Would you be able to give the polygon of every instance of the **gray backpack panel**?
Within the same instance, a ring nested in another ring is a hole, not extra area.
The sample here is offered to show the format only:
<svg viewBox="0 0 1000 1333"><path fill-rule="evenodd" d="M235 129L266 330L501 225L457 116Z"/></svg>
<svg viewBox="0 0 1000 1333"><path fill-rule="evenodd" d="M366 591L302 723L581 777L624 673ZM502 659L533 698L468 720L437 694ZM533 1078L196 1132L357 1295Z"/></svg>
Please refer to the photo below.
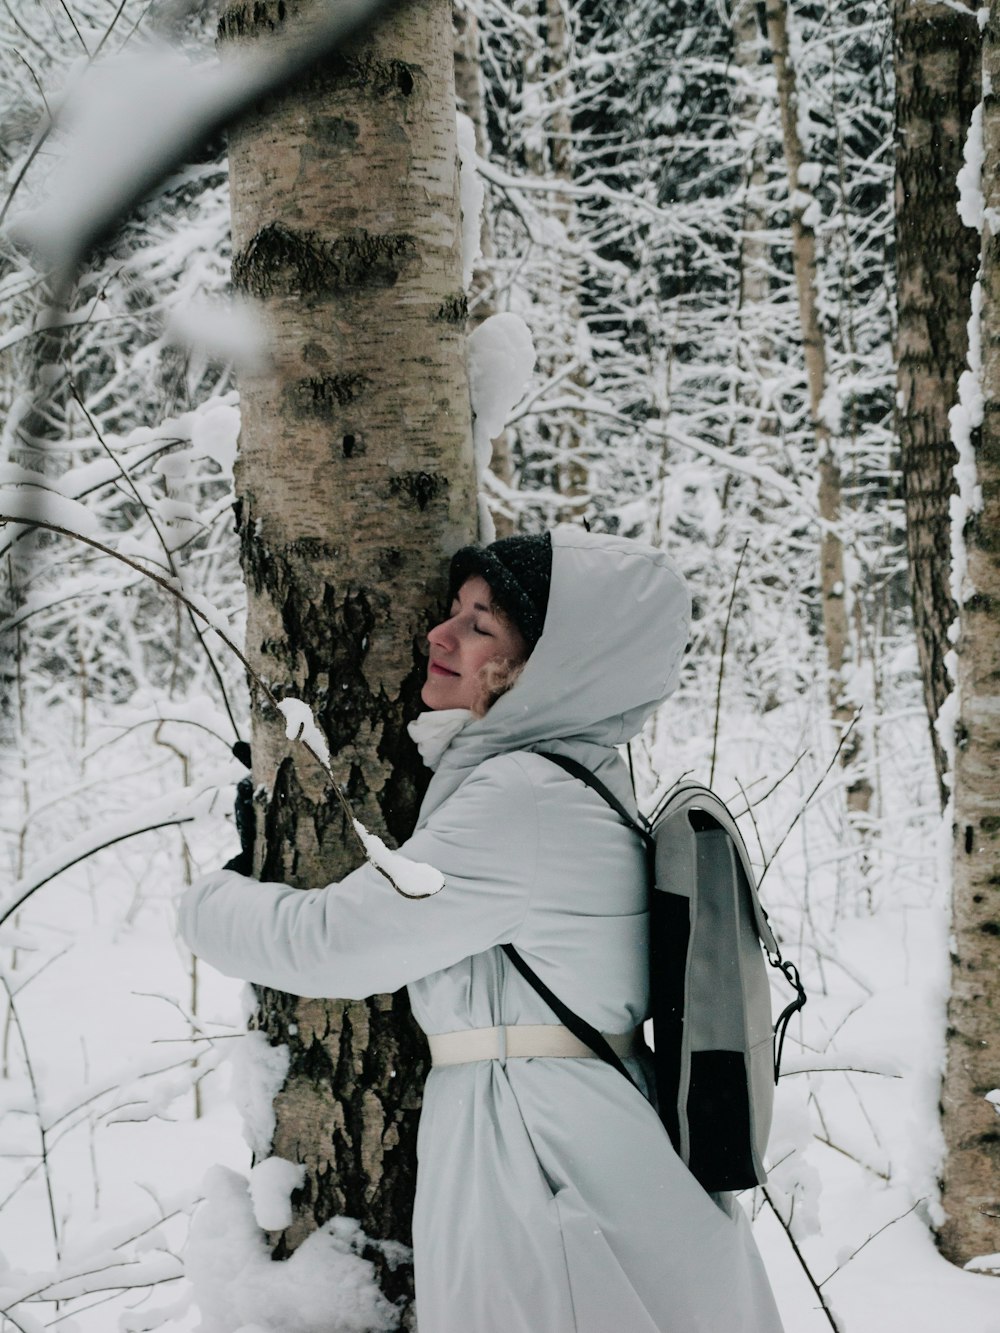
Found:
<svg viewBox="0 0 1000 1333"><path fill-rule="evenodd" d="M783 959L756 892L756 881L740 831L723 802L708 789L690 781L672 789L650 822L635 819L612 792L578 761L567 756L537 752L596 791L645 842L650 874L650 981L657 1111L678 1153L707 1192L723 1192L753 1187L767 1179L763 1161L772 1117L773 1095L786 1025L807 1000L795 966ZM632 1082L631 1074L603 1036L555 996L510 943L502 946L512 964L580 1040ZM773 1026L766 963L781 971L796 993Z"/></svg>
<svg viewBox="0 0 1000 1333"><path fill-rule="evenodd" d="M654 823L655 879L652 901L651 987L659 1111L683 1160L706 1188L715 1191L746 1188L766 1180L763 1162L772 1116L775 1058L770 992L763 948L777 956L777 946L756 894L755 879L740 832L724 804L706 788L690 782L673 791Z"/></svg>

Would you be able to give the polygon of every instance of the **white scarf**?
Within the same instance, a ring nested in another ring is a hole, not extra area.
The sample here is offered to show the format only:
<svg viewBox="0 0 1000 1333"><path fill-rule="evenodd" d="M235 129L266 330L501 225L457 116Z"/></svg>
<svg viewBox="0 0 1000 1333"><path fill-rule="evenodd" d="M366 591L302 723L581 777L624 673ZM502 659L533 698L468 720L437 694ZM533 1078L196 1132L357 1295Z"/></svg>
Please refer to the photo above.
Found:
<svg viewBox="0 0 1000 1333"><path fill-rule="evenodd" d="M424 762L432 771L436 768L446 749L454 738L474 716L470 709L456 709L426 710L407 725L408 732L416 744Z"/></svg>

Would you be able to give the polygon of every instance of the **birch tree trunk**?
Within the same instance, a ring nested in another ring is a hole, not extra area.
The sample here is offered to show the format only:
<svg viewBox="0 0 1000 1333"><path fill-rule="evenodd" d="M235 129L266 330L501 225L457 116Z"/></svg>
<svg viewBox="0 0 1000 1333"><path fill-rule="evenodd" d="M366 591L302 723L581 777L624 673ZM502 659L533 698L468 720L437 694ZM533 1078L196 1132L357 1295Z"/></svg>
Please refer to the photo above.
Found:
<svg viewBox="0 0 1000 1333"><path fill-rule="evenodd" d="M396 844L411 832L423 787L423 769L403 726L419 709L424 634L443 597L448 556L476 532L475 484L465 357L450 0L414 0L279 100L262 105L230 134L234 285L257 301L272 343L272 364L242 379L243 428L237 477L238 519L248 594L247 656L277 694L299 697L311 706L329 740L334 773L365 826ZM305 1000L262 989L257 1023L273 1042L290 1046L290 1073L277 1101L273 1153L307 1165L290 1229L272 1237L274 1257L284 1258L315 1228L337 1213L358 1219L369 1238L408 1241L415 1169L415 1130L427 1052L402 992L358 1002ZM256 868L261 877L312 887L340 878L360 861L356 843L322 773L285 735L284 720L253 695L253 779L259 792ZM219 24L222 45L264 42L308 22L324 0L247 0L224 9ZM382 1286L391 1299L408 1293L409 1271L381 1266Z"/></svg>
<svg viewBox="0 0 1000 1333"><path fill-rule="evenodd" d="M769 269L771 261L765 204L767 187L766 156L768 144L761 125L762 104L760 95L761 57L764 44L756 0L739 0L732 13L733 63L743 71L734 89L734 106L741 133L753 142L746 163L738 253L739 279L736 314L739 326L738 358L742 374L735 387L736 400L754 417L753 433L774 435L773 413L766 422L762 419L760 381L767 372L773 349L767 322L760 314L770 295ZM737 428L735 415L730 440Z"/></svg>
<svg viewBox="0 0 1000 1333"><path fill-rule="evenodd" d="M947 415L958 398L958 379L965 365L971 290L978 264L980 238L958 217L956 177L962 164L962 148L981 88L980 36L975 14L978 0L966 0L968 12L948 0L894 0L894 31L896 99L896 196L898 408L896 416L905 504L909 578L923 686L942 804L948 798L944 780L949 761L934 724L952 686L944 661L951 647L947 634L957 612L950 589L949 497L954 490L954 452Z"/></svg>
<svg viewBox="0 0 1000 1333"><path fill-rule="evenodd" d="M972 429L968 457L962 456L964 525L961 536L967 562L958 606L957 672L958 714L954 768L953 943L947 1062L942 1101L946 1156L942 1202L948 1217L939 1234L944 1255L958 1264L1000 1250L1000 1121L985 1096L1000 1085L1000 814L997 799L1000 746L1000 0L992 0L983 37L983 87L995 89L983 101L984 156L982 185L985 207L981 269L982 296L981 335L983 414L981 430Z"/></svg>
<svg viewBox="0 0 1000 1333"><path fill-rule="evenodd" d="M816 445L819 472L818 505L821 528L820 547L820 572L829 705L833 721L843 732L855 713L846 691L844 668L853 654L847 608L843 542L839 531L843 516L841 474L831 434L823 415L822 402L828 383L826 345L818 307L815 233L805 216L812 199L799 182L804 156L798 125L799 109L795 70L789 52L786 0L767 0L765 20L774 63L788 178L793 257L813 432ZM860 768L861 750L859 734L856 729L840 754L849 778L847 793L848 809L859 814L868 811L872 788Z"/></svg>

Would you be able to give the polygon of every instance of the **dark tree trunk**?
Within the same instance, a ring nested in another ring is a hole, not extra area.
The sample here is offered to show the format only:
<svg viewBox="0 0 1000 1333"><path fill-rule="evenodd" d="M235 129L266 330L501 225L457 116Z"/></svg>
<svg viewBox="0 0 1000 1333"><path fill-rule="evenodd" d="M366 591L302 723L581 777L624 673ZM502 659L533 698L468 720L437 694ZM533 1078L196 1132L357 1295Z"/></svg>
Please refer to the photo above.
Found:
<svg viewBox="0 0 1000 1333"><path fill-rule="evenodd" d="M950 591L949 499L954 489L954 453L947 414L958 398L958 380L966 365L970 295L978 266L979 238L959 218L957 180L972 112L981 96L980 37L973 0L966 15L954 4L931 0L895 0L894 13L896 100L896 233L898 300L898 428L906 515L909 574L921 671L942 803L948 795L944 783L948 757L933 725L952 686L944 662L951 645L947 636L957 610Z"/></svg>

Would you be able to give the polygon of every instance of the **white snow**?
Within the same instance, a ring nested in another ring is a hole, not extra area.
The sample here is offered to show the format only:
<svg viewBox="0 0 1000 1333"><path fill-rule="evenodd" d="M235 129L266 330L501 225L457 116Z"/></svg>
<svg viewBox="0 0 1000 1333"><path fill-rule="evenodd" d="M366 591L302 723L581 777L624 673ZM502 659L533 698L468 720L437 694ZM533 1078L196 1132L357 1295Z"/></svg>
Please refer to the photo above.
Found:
<svg viewBox="0 0 1000 1333"><path fill-rule="evenodd" d="M286 697L278 702L277 707L286 719L286 738L296 740L302 740L328 771L330 766L329 747L310 707L303 701L290 697Z"/></svg>
<svg viewBox="0 0 1000 1333"><path fill-rule="evenodd" d="M474 415L473 433L476 468L480 475L488 468L492 453L492 442L503 430L510 412L523 395L535 364L535 351L530 331L522 318L514 313L505 312L491 316L476 328L467 340L467 358L471 404Z"/></svg>
<svg viewBox="0 0 1000 1333"><path fill-rule="evenodd" d="M240 427L240 413L236 404L218 401L211 401L191 415L191 458L207 457L216 462L224 476L231 476L236 453Z"/></svg>
<svg viewBox="0 0 1000 1333"><path fill-rule="evenodd" d="M251 1169L249 1180L249 1190L256 1222L263 1230L280 1231L291 1225L293 1214L290 1196L293 1191L301 1187L305 1178L305 1165L274 1156L259 1162Z"/></svg>
<svg viewBox="0 0 1000 1333"><path fill-rule="evenodd" d="M43 488L36 485L24 486L4 485L0 491L0 524L7 520L29 523L51 524L85 536L97 537L100 532L100 524L93 512L80 503L49 488Z"/></svg>
<svg viewBox="0 0 1000 1333"><path fill-rule="evenodd" d="M371 861L388 875L399 890L407 897L420 898L432 896L444 888L444 879L440 872L426 863L412 861L398 852L389 849L379 837L366 829L356 818L353 825L365 848L366 854Z"/></svg>
<svg viewBox="0 0 1000 1333"><path fill-rule="evenodd" d="M965 1271L990 1273L1000 1275L1000 1252L991 1255L977 1256L964 1265Z"/></svg>
<svg viewBox="0 0 1000 1333"><path fill-rule="evenodd" d="M982 230L984 218L984 199L982 191L982 168L984 160L983 121L983 105L981 101L973 111L970 126L963 149L963 163L956 180L959 196L956 206L964 224L977 230Z"/></svg>
<svg viewBox="0 0 1000 1333"><path fill-rule="evenodd" d="M459 112L457 118L457 139L458 145L460 198L462 229L463 289L468 290L472 281L475 264L481 253L482 208L486 191L477 169L475 126L466 114Z"/></svg>
<svg viewBox="0 0 1000 1333"><path fill-rule="evenodd" d="M258 1328L264 1333L388 1333L398 1327L398 1313L381 1293L375 1281L371 1262L359 1256L365 1239L356 1222L339 1217L308 1237L287 1261L274 1263L255 1219L246 1179L238 1173L218 1166L209 1172L204 1181L205 1200L194 1217L184 1265L202 1318L199 1333L246 1333L247 1328Z"/></svg>
<svg viewBox="0 0 1000 1333"><path fill-rule="evenodd" d="M286 1045L271 1045L265 1033L254 1029L228 1042L231 1077L229 1096L241 1116L243 1136L256 1159L266 1158L269 1153L275 1126L274 1100L284 1084L289 1069L290 1053Z"/></svg>
<svg viewBox="0 0 1000 1333"><path fill-rule="evenodd" d="M959 402L948 411L951 437L957 452L954 474L958 491L950 497L951 537L951 592L958 605L962 606L974 590L968 583L968 566L964 535L965 525L970 514L978 512L982 509L982 493L977 478L975 454L972 442L972 432L982 424L984 405L982 387L981 338L982 284L977 280L972 289L971 312L967 327L969 339L968 367L959 378Z"/></svg>

